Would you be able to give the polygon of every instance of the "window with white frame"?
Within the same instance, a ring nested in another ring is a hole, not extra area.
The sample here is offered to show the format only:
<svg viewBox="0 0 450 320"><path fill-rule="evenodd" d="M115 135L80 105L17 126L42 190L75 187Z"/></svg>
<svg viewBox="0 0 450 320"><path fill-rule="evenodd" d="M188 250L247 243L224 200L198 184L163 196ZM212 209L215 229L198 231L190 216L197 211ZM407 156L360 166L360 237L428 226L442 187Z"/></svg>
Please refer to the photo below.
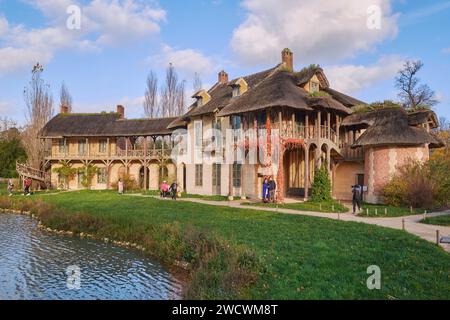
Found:
<svg viewBox="0 0 450 320"><path fill-rule="evenodd" d="M195 167L195 186L202 186L203 184L203 165L201 164L196 164Z"/></svg>
<svg viewBox="0 0 450 320"><path fill-rule="evenodd" d="M100 140L99 141L99 148L98 150L100 154L104 154L107 153L107 141L106 139L102 139Z"/></svg>
<svg viewBox="0 0 450 320"><path fill-rule="evenodd" d="M107 181L107 172L106 168L99 168L97 172L97 183L100 184L105 184Z"/></svg>

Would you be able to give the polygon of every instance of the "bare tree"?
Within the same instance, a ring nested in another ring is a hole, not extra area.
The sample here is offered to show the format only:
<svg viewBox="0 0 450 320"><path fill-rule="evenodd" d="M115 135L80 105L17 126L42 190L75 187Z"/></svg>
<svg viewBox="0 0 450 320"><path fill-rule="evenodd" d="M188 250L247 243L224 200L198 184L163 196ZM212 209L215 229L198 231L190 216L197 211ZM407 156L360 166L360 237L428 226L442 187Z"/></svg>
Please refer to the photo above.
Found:
<svg viewBox="0 0 450 320"><path fill-rule="evenodd" d="M145 99L143 105L146 118L155 118L159 116L160 112L158 102L158 82L157 77L153 71L150 72L147 78L147 85L145 93Z"/></svg>
<svg viewBox="0 0 450 320"><path fill-rule="evenodd" d="M176 91L177 98L176 103L176 114L174 115L181 115L185 113L185 106L186 102L185 93L185 82L183 79L178 85Z"/></svg>
<svg viewBox="0 0 450 320"><path fill-rule="evenodd" d="M26 106L25 112L26 124L22 136L23 145L27 153L29 166L30 165L36 168L40 168L45 155L45 144L39 137L40 131L50 119L53 114L53 98L50 91L50 86L44 82L41 76L44 69L38 62L32 69L32 78L28 85L24 90L24 98Z"/></svg>
<svg viewBox="0 0 450 320"><path fill-rule="evenodd" d="M426 84L420 84L420 80L417 76L417 74L423 66L423 64L419 59L418 61L408 61L404 64L403 69L398 72L398 75L395 80L396 82L396 86L400 91L398 95L404 107L409 109L413 109L419 107L428 107L428 109L439 102L435 99L435 92Z"/></svg>
<svg viewBox="0 0 450 320"><path fill-rule="evenodd" d="M166 76L164 85L161 89L161 112L162 117L168 117L176 115L177 111L177 106L176 108L177 100L178 80L178 76L172 63L170 63L166 70Z"/></svg>
<svg viewBox="0 0 450 320"><path fill-rule="evenodd" d="M202 82L198 73L196 71L194 75L193 86L194 92L197 92L202 89Z"/></svg>
<svg viewBox="0 0 450 320"><path fill-rule="evenodd" d="M61 86L60 93L60 106L65 106L68 108L68 112L71 113L72 111L72 97L69 91L64 82L63 82Z"/></svg>

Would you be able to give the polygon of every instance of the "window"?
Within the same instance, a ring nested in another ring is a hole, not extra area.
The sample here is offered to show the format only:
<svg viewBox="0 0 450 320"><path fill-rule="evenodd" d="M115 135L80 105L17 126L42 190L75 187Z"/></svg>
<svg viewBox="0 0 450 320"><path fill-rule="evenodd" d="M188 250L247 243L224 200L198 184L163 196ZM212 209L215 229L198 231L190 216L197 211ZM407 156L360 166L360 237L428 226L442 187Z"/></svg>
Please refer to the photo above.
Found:
<svg viewBox="0 0 450 320"><path fill-rule="evenodd" d="M201 164L196 164L195 167L195 186L202 186L203 184L203 165Z"/></svg>
<svg viewBox="0 0 450 320"><path fill-rule="evenodd" d="M213 187L217 187L221 185L221 164L219 163L214 163L212 166L212 183Z"/></svg>
<svg viewBox="0 0 450 320"><path fill-rule="evenodd" d="M107 140L105 139L103 139L99 141L99 148L98 150L100 154L106 154L107 152Z"/></svg>
<svg viewBox="0 0 450 320"><path fill-rule="evenodd" d="M100 184L106 184L107 182L107 175L106 168L99 168L97 172L97 183Z"/></svg>
<svg viewBox="0 0 450 320"><path fill-rule="evenodd" d="M59 139L58 144L58 152L61 154L65 154L66 150L66 148L65 139Z"/></svg>
<svg viewBox="0 0 450 320"><path fill-rule="evenodd" d="M231 119L231 126L233 130L233 134L234 142L236 143L239 139L240 135L241 123L241 117L239 116L232 116Z"/></svg>
<svg viewBox="0 0 450 320"><path fill-rule="evenodd" d="M315 82L311 82L310 85L310 92L313 93L318 92L319 90L319 83Z"/></svg>
<svg viewBox="0 0 450 320"><path fill-rule="evenodd" d="M232 95L233 97L237 97L241 95L241 89L240 85L237 85L233 87Z"/></svg>
<svg viewBox="0 0 450 320"><path fill-rule="evenodd" d="M197 107L201 107L203 104L203 98L202 97L198 97L197 100Z"/></svg>
<svg viewBox="0 0 450 320"><path fill-rule="evenodd" d="M213 133L212 139L211 140L216 143L216 146L220 148L221 146L221 139L222 135L221 130L221 120L219 119L214 119L212 123Z"/></svg>
<svg viewBox="0 0 450 320"><path fill-rule="evenodd" d="M195 143L196 148L197 147L201 147L202 145L202 122L200 121L196 121L194 124Z"/></svg>
<svg viewBox="0 0 450 320"><path fill-rule="evenodd" d="M78 153L81 157L82 156L86 155L87 151L87 147L86 140L79 140L78 143Z"/></svg>
<svg viewBox="0 0 450 320"><path fill-rule="evenodd" d="M240 186L241 188L241 173L242 165L238 163L234 163L233 166L232 170L233 176L233 187L239 188Z"/></svg>

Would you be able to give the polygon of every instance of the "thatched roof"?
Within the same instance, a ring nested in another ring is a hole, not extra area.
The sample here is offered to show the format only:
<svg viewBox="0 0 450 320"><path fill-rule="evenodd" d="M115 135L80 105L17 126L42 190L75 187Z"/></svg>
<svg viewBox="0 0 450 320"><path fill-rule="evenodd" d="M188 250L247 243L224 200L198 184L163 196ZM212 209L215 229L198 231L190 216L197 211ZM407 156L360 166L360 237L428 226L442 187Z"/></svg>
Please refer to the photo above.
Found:
<svg viewBox="0 0 450 320"><path fill-rule="evenodd" d="M355 123L357 119L361 123L365 123L369 126L360 137L356 141L352 147L390 145L406 145L413 146L426 144L430 144L430 147L439 147L443 145L442 141L433 135L429 133L423 128L414 127L409 124L408 119L408 114L401 108L388 108L364 113L356 115L354 114L347 118L352 118L347 123Z"/></svg>
<svg viewBox="0 0 450 320"><path fill-rule="evenodd" d="M345 94L331 88L328 87L323 89L326 92L330 94L333 98L341 103L347 107L351 107L353 106L366 104L366 103L362 101Z"/></svg>
<svg viewBox="0 0 450 320"><path fill-rule="evenodd" d="M141 136L164 135L171 134L172 131L166 127L177 118L139 119L120 119L118 113L97 113L95 114L58 114L48 122L40 132L40 136L44 138L71 137L106 136Z"/></svg>
<svg viewBox="0 0 450 320"><path fill-rule="evenodd" d="M331 109L346 114L350 114L352 110L331 96L313 97L304 89L299 85L307 79L315 75L314 70L310 72L304 71L299 74L286 71L281 68L277 68L257 85L254 87L249 86L249 89L242 96L231 99L228 105L219 112L219 116L225 116L264 109L271 107L288 107L296 109L309 111L317 109ZM328 83L324 81L324 86Z"/></svg>
<svg viewBox="0 0 450 320"><path fill-rule="evenodd" d="M212 97L209 101L202 106L198 107L194 104L191 106L189 111L181 118L183 119L187 119L191 117L204 115L212 113L223 108L229 104L232 99L232 88L230 84L234 83L240 79L241 77L229 81L228 83L216 83L207 93ZM243 77L248 85L249 89L255 87L262 81L272 73L278 66L277 67Z"/></svg>
<svg viewBox="0 0 450 320"><path fill-rule="evenodd" d="M425 123L429 123L430 124L430 128L436 128L439 126L439 122L435 113L431 110L427 109L423 109L408 113L408 120L410 124L411 125L415 126L420 125Z"/></svg>

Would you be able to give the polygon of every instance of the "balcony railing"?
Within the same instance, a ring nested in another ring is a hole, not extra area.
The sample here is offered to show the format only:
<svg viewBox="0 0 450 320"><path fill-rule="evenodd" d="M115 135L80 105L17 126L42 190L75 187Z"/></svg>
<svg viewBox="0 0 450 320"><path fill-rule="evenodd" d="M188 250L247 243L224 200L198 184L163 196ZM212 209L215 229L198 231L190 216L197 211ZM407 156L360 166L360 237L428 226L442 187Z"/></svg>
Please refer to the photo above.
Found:
<svg viewBox="0 0 450 320"><path fill-rule="evenodd" d="M348 144L345 144L341 146L341 153L345 160L364 160L364 152L363 148L360 147L356 148L350 148L352 147Z"/></svg>
<svg viewBox="0 0 450 320"><path fill-rule="evenodd" d="M115 153L111 153L110 155L107 153L92 152L80 154L76 153L69 153L51 152L51 150L46 150L46 158L63 159L88 159L97 158L101 159L116 158L155 158L166 157L171 155L172 149L154 149L142 150L144 149L127 150L117 149Z"/></svg>

